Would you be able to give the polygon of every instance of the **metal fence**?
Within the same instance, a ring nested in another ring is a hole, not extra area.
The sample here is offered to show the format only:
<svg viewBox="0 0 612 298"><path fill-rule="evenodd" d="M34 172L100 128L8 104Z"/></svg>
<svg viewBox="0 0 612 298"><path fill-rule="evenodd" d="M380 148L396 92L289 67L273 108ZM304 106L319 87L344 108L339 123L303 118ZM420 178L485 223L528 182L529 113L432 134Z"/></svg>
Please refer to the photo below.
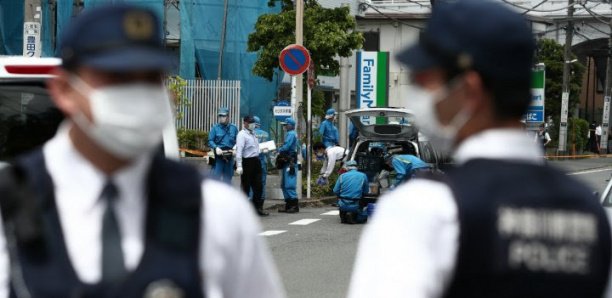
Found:
<svg viewBox="0 0 612 298"><path fill-rule="evenodd" d="M189 103L182 109L182 118L177 120L177 127L183 127L181 128L209 131L213 125L217 122L217 112L220 107L227 107L230 112L230 121L240 128L239 124L240 116L240 80L186 80L187 84L184 88L184 93Z"/></svg>

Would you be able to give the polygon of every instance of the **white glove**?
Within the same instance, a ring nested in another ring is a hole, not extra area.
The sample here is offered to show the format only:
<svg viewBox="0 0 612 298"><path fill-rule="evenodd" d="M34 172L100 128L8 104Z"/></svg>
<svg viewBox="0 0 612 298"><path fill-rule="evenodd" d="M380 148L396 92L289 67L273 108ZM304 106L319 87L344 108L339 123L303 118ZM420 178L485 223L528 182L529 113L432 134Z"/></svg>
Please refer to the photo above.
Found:
<svg viewBox="0 0 612 298"><path fill-rule="evenodd" d="M222 155L222 153L223 153L221 148L220 147L216 147L215 150L216 155Z"/></svg>
<svg viewBox="0 0 612 298"><path fill-rule="evenodd" d="M242 175L243 173L243 169L242 167L238 167L236 170L236 174L238 175Z"/></svg>
<svg viewBox="0 0 612 298"><path fill-rule="evenodd" d="M268 148L264 148L262 151L263 154L268 154L269 153L269 149Z"/></svg>

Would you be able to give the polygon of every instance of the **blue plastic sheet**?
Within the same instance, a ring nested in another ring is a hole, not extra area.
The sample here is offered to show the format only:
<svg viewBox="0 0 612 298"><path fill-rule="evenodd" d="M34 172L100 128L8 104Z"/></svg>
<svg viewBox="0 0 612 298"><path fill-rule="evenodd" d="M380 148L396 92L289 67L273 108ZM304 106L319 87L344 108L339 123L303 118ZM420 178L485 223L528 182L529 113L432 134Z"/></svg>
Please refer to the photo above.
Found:
<svg viewBox="0 0 612 298"><path fill-rule="evenodd" d="M73 0L57 0L57 10L56 33L56 48L59 48L60 44L61 37L66 26L71 19L73 11Z"/></svg>
<svg viewBox="0 0 612 298"><path fill-rule="evenodd" d="M271 8L267 6L268 0L228 0L228 9L225 44L223 57L221 78L227 80L241 80L241 116L250 114L259 116L262 121L262 128L267 131L272 118L271 110L280 81L277 76L282 73L279 71L271 82L252 74L251 70L257 58L257 53L247 52L247 46L248 36L253 30L258 17L265 13L274 13L280 10L278 6ZM192 27L192 35L195 53L201 75L205 79L217 79L219 55L224 9L224 0L190 0L191 10L187 13L181 13L182 25L187 21L183 18L188 18Z"/></svg>
<svg viewBox="0 0 612 298"><path fill-rule="evenodd" d="M107 4L117 4L126 3L138 5L141 5L148 8L153 10L161 20L164 16L164 0L84 0L84 8L94 7Z"/></svg>
<svg viewBox="0 0 612 298"><path fill-rule="evenodd" d="M54 56L53 31L51 26L52 22L52 16L50 6L48 1L42 1L41 4L42 14L41 27L41 37L40 35L42 45L41 56L46 57Z"/></svg>
<svg viewBox="0 0 612 298"><path fill-rule="evenodd" d="M0 0L0 54L5 55L22 55L23 43L23 21L24 3L23 1L9 0Z"/></svg>
<svg viewBox="0 0 612 298"><path fill-rule="evenodd" d="M180 76L185 79L195 79L195 67L196 63L195 54L195 49L192 34L192 29L193 27L191 22L193 10L192 11L193 1L181 1L180 4L180 32L181 36L180 45Z"/></svg>

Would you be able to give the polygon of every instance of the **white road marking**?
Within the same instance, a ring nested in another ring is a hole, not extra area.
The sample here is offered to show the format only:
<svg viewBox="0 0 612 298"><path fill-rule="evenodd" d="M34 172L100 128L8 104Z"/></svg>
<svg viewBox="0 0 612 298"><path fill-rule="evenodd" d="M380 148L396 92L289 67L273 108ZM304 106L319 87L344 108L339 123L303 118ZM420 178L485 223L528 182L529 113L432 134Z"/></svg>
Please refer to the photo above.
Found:
<svg viewBox="0 0 612 298"><path fill-rule="evenodd" d="M601 172L612 171L612 168L608 167L608 168L597 169L581 171L576 172L572 173L567 174L569 175L579 175L588 174L597 173Z"/></svg>
<svg viewBox="0 0 612 298"><path fill-rule="evenodd" d="M287 231L285 230L268 230L270 231L266 231L259 234L261 236L272 236L284 233Z"/></svg>
<svg viewBox="0 0 612 298"><path fill-rule="evenodd" d="M331 210L333 211L326 212L321 214L321 215L325 215L338 216L339 214L339 210Z"/></svg>
<svg viewBox="0 0 612 298"><path fill-rule="evenodd" d="M307 225L315 222L321 220L319 219L303 219L290 223L288 224L290 225Z"/></svg>

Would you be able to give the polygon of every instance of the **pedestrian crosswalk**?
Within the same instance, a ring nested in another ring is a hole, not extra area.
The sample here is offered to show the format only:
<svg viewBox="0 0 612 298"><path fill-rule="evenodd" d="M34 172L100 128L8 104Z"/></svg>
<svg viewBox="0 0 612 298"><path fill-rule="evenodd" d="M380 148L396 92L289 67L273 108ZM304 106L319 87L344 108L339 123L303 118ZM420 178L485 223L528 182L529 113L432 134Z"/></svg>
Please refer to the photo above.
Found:
<svg viewBox="0 0 612 298"><path fill-rule="evenodd" d="M321 220L321 218L306 218L304 219L299 219L299 220L288 223L288 225L295 226L304 226L312 224L317 222ZM258 234L261 236L274 236L282 234L288 231L286 230L267 230ZM322 216L328 217L329 216L338 216L340 211L336 210L332 210L319 214Z"/></svg>
<svg viewBox="0 0 612 298"><path fill-rule="evenodd" d="M270 231L265 231L259 234L261 236L272 236L280 234L287 232L286 230L268 230Z"/></svg>
<svg viewBox="0 0 612 298"><path fill-rule="evenodd" d="M303 219L290 223L288 224L290 225L307 225L315 222L321 220L319 219Z"/></svg>

